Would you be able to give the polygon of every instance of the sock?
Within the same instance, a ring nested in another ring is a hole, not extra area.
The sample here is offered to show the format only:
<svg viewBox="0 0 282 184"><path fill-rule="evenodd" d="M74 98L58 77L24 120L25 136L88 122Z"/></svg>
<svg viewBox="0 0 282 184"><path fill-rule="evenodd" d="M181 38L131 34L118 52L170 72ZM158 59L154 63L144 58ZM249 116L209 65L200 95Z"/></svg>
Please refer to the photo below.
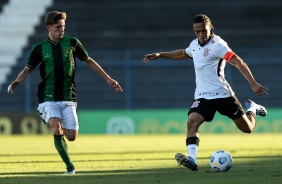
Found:
<svg viewBox="0 0 282 184"><path fill-rule="evenodd" d="M73 166L72 161L71 163L70 158L68 152L68 148L66 143L64 139L64 135L54 135L54 143L55 147L57 150L62 159L66 165L67 168Z"/></svg>
<svg viewBox="0 0 282 184"><path fill-rule="evenodd" d="M198 137L188 137L186 140L186 146L188 154L188 155L196 161L197 159L197 154L198 146L200 141Z"/></svg>
<svg viewBox="0 0 282 184"><path fill-rule="evenodd" d="M197 145L195 144L190 144L188 145L187 146L187 151L190 157L194 159L196 162L197 158Z"/></svg>
<svg viewBox="0 0 282 184"><path fill-rule="evenodd" d="M256 114L257 108L257 106L255 105L250 106L247 110L247 112L253 112L251 113Z"/></svg>

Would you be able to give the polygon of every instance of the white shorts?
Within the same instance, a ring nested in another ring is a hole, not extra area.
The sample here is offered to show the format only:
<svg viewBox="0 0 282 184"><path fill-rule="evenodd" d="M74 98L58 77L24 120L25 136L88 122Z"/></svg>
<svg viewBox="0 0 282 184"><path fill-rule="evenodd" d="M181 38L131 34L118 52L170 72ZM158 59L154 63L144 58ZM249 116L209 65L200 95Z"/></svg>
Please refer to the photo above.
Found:
<svg viewBox="0 0 282 184"><path fill-rule="evenodd" d="M58 102L48 102L40 103L37 109L42 119L43 119L43 123L47 123L49 119L54 117L59 118L62 120L62 127L66 129L74 130L78 130L79 128L78 118L77 115L76 110L77 106L77 102L60 101Z"/></svg>

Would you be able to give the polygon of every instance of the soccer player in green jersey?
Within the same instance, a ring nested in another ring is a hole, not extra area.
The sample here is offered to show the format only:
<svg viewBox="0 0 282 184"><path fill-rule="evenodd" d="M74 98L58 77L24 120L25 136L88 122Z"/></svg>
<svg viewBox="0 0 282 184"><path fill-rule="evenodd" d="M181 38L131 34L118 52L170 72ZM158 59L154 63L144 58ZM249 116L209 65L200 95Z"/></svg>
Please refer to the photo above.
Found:
<svg viewBox="0 0 282 184"><path fill-rule="evenodd" d="M45 20L45 24L48 31L48 35L46 39L34 45L32 49L26 65L22 71L18 75L16 79L8 86L8 93L13 94L15 88L26 79L39 63L40 65L40 74L42 80L38 86L38 97L39 105L37 109L44 123L49 124L54 134L54 145L62 159L66 165L67 170L64 174L75 174L75 168L70 158L64 136L70 141L74 141L78 134L78 127L79 129L78 118L76 112L77 105L76 98L76 88L74 80L74 76L76 68L75 57L85 62L90 69L105 79L110 86L114 88L115 92L121 92L123 91L118 82L110 77L100 66L97 62L90 57L83 46L77 38L64 36L66 16L66 12L51 11L46 14Z"/></svg>

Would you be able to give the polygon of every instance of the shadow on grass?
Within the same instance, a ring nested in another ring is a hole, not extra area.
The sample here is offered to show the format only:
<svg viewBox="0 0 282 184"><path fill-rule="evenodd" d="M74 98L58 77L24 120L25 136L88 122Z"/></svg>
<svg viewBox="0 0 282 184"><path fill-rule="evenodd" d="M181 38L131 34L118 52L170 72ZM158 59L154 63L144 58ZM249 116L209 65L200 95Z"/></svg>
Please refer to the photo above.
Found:
<svg viewBox="0 0 282 184"><path fill-rule="evenodd" d="M111 155L130 154L136 155L137 154L144 154L163 153L164 150L160 151L153 150L149 151L143 151L139 150L137 151L127 151L121 152L123 151L101 152L74 152L70 154L73 155ZM55 153L21 153L5 154L1 154L0 152L0 157L5 157L24 156L51 156L58 155L57 152L53 152ZM252 149L248 149L248 151L253 152L260 152L265 151L260 148L254 148ZM170 152L175 153L180 151L178 150L172 149L170 150L165 150L166 153ZM211 150L209 149L201 149L201 152L211 152ZM282 148L275 148L275 151L280 152L282 152ZM230 150L231 153L234 152L238 151L236 150Z"/></svg>
<svg viewBox="0 0 282 184"><path fill-rule="evenodd" d="M151 161L160 160L166 160L164 161L170 160L174 160L174 158L169 159L165 158L145 158L147 159L141 158L126 158L126 160L124 158L122 159L109 159L105 160L101 159L89 159L89 158L86 160L74 160L72 161L79 162L104 162L123 161L142 161L146 160L148 161L153 160ZM59 163L63 162L59 160L54 161L56 160L51 161L49 160L43 161L45 160L35 161L30 160L28 161L12 161L8 162L6 161L0 162L0 166L1 168L1 164L11 164L28 163ZM258 159L262 157L260 156L241 156L237 157L231 157L234 159ZM268 158L269 159L273 158L274 159L280 156L264 156L264 158ZM197 159L200 160L209 159L209 157L201 157ZM53 156L57 156L59 154L52 154ZM27 156L31 156L30 154ZM140 152L137 153L140 154ZM76 154L71 154L74 155ZM83 154L86 155L88 154ZM43 156L45 155L40 155ZM22 156L24 156L23 154ZM1 176L1 172L0 174Z"/></svg>
<svg viewBox="0 0 282 184"><path fill-rule="evenodd" d="M91 184L95 183L130 184L149 184L153 183L168 184L183 184L181 183L206 184L220 183L229 184L242 184L246 183L251 184L262 184L266 183L277 184L282 182L282 161L281 157L276 157L274 158L261 158L254 161L247 161L244 159L236 159L237 163L233 165L230 171L221 173L213 172L208 165L200 166L199 172L192 172L184 167L178 167L177 165L174 167L161 168L143 169L110 170L78 171L76 175L64 175L60 172L20 172L0 173L0 184L51 184L55 183L62 184Z"/></svg>

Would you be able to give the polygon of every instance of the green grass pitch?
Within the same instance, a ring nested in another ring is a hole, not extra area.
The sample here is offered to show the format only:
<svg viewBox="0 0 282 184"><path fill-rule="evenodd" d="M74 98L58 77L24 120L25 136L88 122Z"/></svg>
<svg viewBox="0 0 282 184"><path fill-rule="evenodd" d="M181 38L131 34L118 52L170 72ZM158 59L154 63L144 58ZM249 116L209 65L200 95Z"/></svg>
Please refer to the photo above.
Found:
<svg viewBox="0 0 282 184"><path fill-rule="evenodd" d="M20 135L8 136L0 136L1 141L0 164L0 184L51 184L55 183L62 184L91 184L95 183L120 184L149 184L153 183L164 184L178 184L182 183L205 184L222 183L226 184L237 183L241 184L248 183L248 184L281 183L282 179L282 138L281 134L263 134L259 133L245 134L201 134L201 140L198 152L198 163L200 168L197 172L193 172L183 167L178 166L174 158L175 152L181 152L186 154L185 139L185 134L155 135L79 135L78 139L74 142L68 142L69 151L73 162L76 168L76 175L62 175L65 171L65 167L53 145L53 139L52 135L40 135L24 136ZM209 158L213 152L220 149L228 151L233 157L233 166L228 172L216 173L211 170L209 164Z"/></svg>

